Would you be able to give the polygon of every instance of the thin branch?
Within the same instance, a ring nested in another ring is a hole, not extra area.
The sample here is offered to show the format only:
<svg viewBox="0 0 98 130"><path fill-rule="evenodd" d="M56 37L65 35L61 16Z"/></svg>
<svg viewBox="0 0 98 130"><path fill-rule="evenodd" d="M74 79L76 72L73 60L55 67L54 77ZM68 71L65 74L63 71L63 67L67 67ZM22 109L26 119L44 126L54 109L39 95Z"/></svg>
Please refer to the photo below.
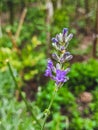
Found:
<svg viewBox="0 0 98 130"><path fill-rule="evenodd" d="M24 20L27 12L27 8L23 8L25 9L23 11L20 19L18 28L15 35L15 39L17 40L20 34Z"/></svg>
<svg viewBox="0 0 98 130"><path fill-rule="evenodd" d="M12 34L11 30L7 30L8 35L10 38L12 42L14 48L18 51L19 51L19 49L17 45L17 40L19 37L22 27L27 11L27 7L26 9L25 7L22 13L18 27L17 31L16 31L15 35L13 34Z"/></svg>
<svg viewBox="0 0 98 130"><path fill-rule="evenodd" d="M18 86L17 82L14 75L10 64L8 60L7 61L7 65L9 69L11 75L14 82L15 86L18 90L25 104L28 111L29 112L30 112L33 118L40 127L41 127L39 120L37 119L35 115L32 111L32 107L31 106L26 99L21 91L21 90Z"/></svg>

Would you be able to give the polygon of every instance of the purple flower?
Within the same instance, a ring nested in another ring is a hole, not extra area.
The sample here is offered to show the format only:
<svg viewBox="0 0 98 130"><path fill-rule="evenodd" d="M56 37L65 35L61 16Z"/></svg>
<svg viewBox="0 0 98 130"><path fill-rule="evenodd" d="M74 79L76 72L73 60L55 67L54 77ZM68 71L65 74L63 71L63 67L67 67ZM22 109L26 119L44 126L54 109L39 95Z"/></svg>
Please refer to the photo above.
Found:
<svg viewBox="0 0 98 130"><path fill-rule="evenodd" d="M56 81L57 86L59 83L63 83L67 81L68 79L67 75L66 77L67 73L71 70L68 68L65 70L61 70L60 68L60 64L59 63L55 65L57 66L55 68L53 65L53 61L52 63L51 59L48 59L47 68L45 72L45 76L48 77L49 77L55 81ZM55 70L55 71L52 70L56 69Z"/></svg>
<svg viewBox="0 0 98 130"><path fill-rule="evenodd" d="M65 36L68 31L68 28L64 28L62 33L64 38L64 36Z"/></svg>
<svg viewBox="0 0 98 130"><path fill-rule="evenodd" d="M48 77L52 77L52 72L50 68L47 68L45 72L45 76Z"/></svg>
<svg viewBox="0 0 98 130"><path fill-rule="evenodd" d="M47 70L46 68L45 75L47 77L52 77L52 73L53 63L50 59L48 59Z"/></svg>
<svg viewBox="0 0 98 130"><path fill-rule="evenodd" d="M51 68L52 70L53 66L53 63L51 59L48 59L48 61L47 68Z"/></svg>
<svg viewBox="0 0 98 130"><path fill-rule="evenodd" d="M52 38L52 42L55 43L59 42L58 41L56 38Z"/></svg>
<svg viewBox="0 0 98 130"><path fill-rule="evenodd" d="M68 72L67 68L66 70L62 70L58 69L56 71L56 75L53 79L55 80L57 85L60 83L63 83L67 81L68 79L68 77L66 75Z"/></svg>

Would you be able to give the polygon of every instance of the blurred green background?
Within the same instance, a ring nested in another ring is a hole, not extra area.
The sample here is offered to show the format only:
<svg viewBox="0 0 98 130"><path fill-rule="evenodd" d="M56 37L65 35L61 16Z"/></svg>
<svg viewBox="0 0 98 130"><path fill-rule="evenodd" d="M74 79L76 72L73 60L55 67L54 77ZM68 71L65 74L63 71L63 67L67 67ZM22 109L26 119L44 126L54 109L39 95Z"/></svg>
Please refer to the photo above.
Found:
<svg viewBox="0 0 98 130"><path fill-rule="evenodd" d="M21 97L16 88L11 75L8 68L6 61L9 60L18 84L21 90L25 95L28 101L32 106L32 110L36 115L38 119L42 122L43 115L42 112L48 107L54 87L54 82L45 77L44 78L44 74L46 67L48 57L51 57L51 54L54 50L51 44L51 38L55 36L57 33L61 32L64 27L69 28L69 32L73 33L74 36L69 45L68 49L73 54L73 59L70 64L71 70L69 74L70 80L59 90L55 100L52 107L52 112L50 116L47 121L46 128L45 130L98 130L98 0L1 0L0 3L0 130L38 130L37 126L35 122L27 111L24 103L21 98Z"/></svg>

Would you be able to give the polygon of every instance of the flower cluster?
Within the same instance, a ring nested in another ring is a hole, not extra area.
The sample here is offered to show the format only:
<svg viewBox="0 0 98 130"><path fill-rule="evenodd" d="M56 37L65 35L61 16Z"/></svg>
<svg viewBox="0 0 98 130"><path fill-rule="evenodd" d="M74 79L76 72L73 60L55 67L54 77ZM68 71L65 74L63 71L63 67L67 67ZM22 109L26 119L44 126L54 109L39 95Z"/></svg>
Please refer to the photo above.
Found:
<svg viewBox="0 0 98 130"><path fill-rule="evenodd" d="M48 60L47 68L45 72L45 76L49 77L55 81L58 86L60 85L64 85L62 84L65 83L69 78L68 79L67 74L70 70L70 68L64 69L63 64L68 61L72 59L73 56L69 53L71 52L67 52L66 49L68 46L70 40L72 39L73 35L74 34L69 34L68 36L68 29L66 28L64 28L62 33L58 34L57 34L55 38L52 38L52 44L55 49L56 49L56 53L53 53L52 56L53 59L56 60L56 65L54 66L52 61L53 60L49 59Z"/></svg>

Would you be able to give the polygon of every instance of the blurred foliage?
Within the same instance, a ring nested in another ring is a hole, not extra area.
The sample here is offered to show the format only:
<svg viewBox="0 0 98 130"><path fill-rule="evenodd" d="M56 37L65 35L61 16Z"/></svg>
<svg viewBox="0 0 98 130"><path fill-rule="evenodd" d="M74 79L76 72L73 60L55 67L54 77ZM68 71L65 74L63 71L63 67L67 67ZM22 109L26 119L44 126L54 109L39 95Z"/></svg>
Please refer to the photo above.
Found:
<svg viewBox="0 0 98 130"><path fill-rule="evenodd" d="M72 89L74 89L78 90L78 94L80 89L80 88L84 86L85 90L89 90L89 91L95 88L96 88L96 87L98 84L98 72L97 74L98 70L98 66L97 68L98 64L98 61L92 59L87 62L79 63L77 63L73 64L72 69L71 67L71 71L69 75L69 76L71 80L72 81L68 82L68 86Z"/></svg>

